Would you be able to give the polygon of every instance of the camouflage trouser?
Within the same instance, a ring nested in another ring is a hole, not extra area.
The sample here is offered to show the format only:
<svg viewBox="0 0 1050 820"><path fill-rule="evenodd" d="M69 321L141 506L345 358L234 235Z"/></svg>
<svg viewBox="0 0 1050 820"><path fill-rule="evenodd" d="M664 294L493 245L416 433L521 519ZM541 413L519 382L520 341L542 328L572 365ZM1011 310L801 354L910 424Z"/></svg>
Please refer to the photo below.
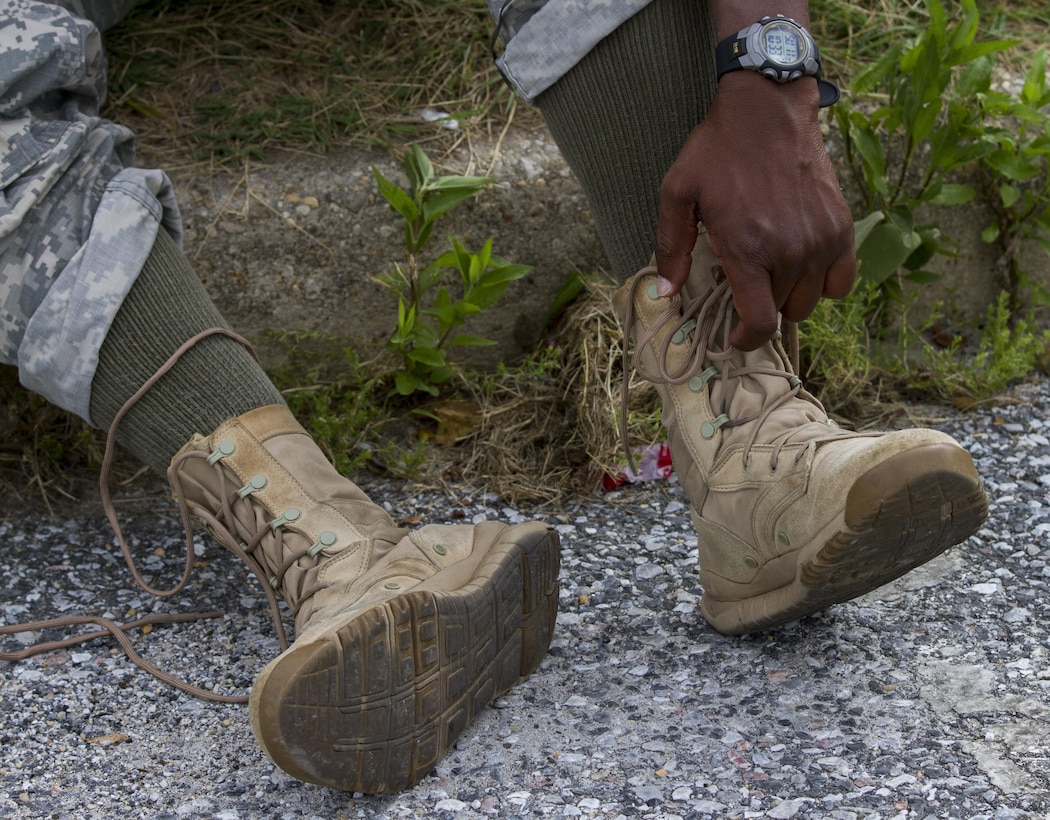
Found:
<svg viewBox="0 0 1050 820"><path fill-rule="evenodd" d="M602 39L647 5L652 0L488 0L488 5L505 48L496 61L503 75L527 102L532 104L538 96L566 73Z"/></svg>
<svg viewBox="0 0 1050 820"><path fill-rule="evenodd" d="M134 0L68 0L60 5L20 0L0 0L0 172L3 196L0 200L0 361L18 366L22 384L89 421L90 389L102 343L121 302L137 276L162 224L179 240L181 236L180 218L167 176L160 172L132 168L132 132L97 116L105 91L105 59L99 31L125 14Z"/></svg>

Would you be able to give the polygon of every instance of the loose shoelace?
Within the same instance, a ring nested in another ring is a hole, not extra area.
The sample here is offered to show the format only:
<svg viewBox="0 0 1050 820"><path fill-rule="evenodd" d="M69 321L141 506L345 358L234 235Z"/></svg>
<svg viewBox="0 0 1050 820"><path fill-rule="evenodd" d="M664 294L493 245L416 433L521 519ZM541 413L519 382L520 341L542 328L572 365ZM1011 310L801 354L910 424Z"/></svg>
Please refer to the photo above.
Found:
<svg viewBox="0 0 1050 820"><path fill-rule="evenodd" d="M137 653L126 634L129 630L156 623L174 623L220 617L225 613L213 611L203 613L161 614L144 617L122 624L100 616L69 616L27 623L0 626L0 635L37 631L49 628L91 624L99 625L99 630L64 639L37 643L19 651L0 653L0 660L15 662L26 658L86 642L108 634L113 636L131 661L146 672L176 688L207 700L228 703L246 703L249 695L222 695L196 686L160 669ZM197 334L182 344L160 368L128 399L115 416L108 431L100 476L100 493L104 512L112 527L131 575L139 586L154 596L167 597L179 593L189 581L195 560L191 511L179 482L173 482L173 491L180 510L186 538L186 552L182 578L168 590L152 587L142 576L121 529L110 491L110 472L115 454L116 432L121 421L127 413L179 360L189 349L208 336L219 334L233 338L254 353L249 342L241 336L225 328L214 327ZM207 516L205 522L214 531L227 536L217 540L248 564L257 577L269 603L273 622L283 651L288 645L276 594L264 569L251 553L270 529L266 528L249 542L247 550L240 548L239 541L213 516ZM224 519L231 521L232 511L228 501L224 501ZM317 590L307 590L298 602L299 606ZM298 555L283 567L278 577L282 577L289 566L302 555ZM222 475L224 495L225 500L225 475Z"/></svg>
<svg viewBox="0 0 1050 820"><path fill-rule="evenodd" d="M795 373L781 368L756 366L735 366L733 361L741 354L728 343L734 317L732 294L728 280L721 276L712 292L693 298L684 298L681 292L668 299L668 306L634 341L633 355L630 343L634 321L634 306L638 290L647 274L658 273L654 265L641 270L630 282L624 321L624 337L622 359L624 376L621 389L620 432L629 467L635 470L633 457L627 438L627 414L630 366L643 378L655 384L680 385L699 377L711 389L710 404L719 413L714 422L720 427L731 428L753 423L743 450L743 463L746 469L762 426L776 410L797 397L803 385ZM728 414L733 386L740 379L752 375L763 375L783 378L788 388L772 401L766 404L757 416L730 418ZM774 444L769 469L776 471L780 452L798 431L793 429L780 434L769 443ZM653 372L642 362L642 353L646 346L666 330L666 335L656 351L656 368ZM842 437L850 433L833 429L828 433L808 440L808 447L797 453L796 464L819 442ZM673 371L668 367L668 359L671 347L689 342L682 365ZM789 330L793 364L797 370L797 335L793 324Z"/></svg>

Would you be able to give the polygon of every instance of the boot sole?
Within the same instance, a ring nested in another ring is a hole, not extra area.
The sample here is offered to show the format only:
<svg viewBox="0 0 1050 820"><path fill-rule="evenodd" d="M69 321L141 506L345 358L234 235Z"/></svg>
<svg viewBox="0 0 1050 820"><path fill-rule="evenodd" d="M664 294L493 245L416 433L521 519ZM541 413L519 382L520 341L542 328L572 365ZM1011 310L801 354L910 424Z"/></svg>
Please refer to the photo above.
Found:
<svg viewBox="0 0 1050 820"><path fill-rule="evenodd" d="M930 445L903 452L863 474L854 484L847 497L843 527L817 546L800 550L795 582L752 598L735 601L718 601L705 594L700 604L704 617L717 629L725 634L740 635L788 623L835 604L848 601L896 579L974 534L988 515L988 500L969 455L960 448Z"/></svg>
<svg viewBox="0 0 1050 820"><path fill-rule="evenodd" d="M250 711L253 730L261 746L280 768L301 780L348 791L370 793L395 792L412 787L431 771L474 718L491 700L505 693L538 668L549 647L557 617L560 550L558 533L539 525L517 541L495 544L469 583L452 592L412 590L366 609L307 644L295 644L263 670L251 692Z"/></svg>

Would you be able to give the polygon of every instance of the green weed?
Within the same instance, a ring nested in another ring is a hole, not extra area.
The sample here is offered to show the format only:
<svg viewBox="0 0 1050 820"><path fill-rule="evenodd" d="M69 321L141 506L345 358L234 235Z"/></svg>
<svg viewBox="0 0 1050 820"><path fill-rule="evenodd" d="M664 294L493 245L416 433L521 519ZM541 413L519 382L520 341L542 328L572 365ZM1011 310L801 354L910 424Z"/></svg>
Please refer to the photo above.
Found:
<svg viewBox="0 0 1050 820"><path fill-rule="evenodd" d="M436 397L455 372L446 358L450 346L488 346L495 342L460 330L471 317L493 306L509 284L530 272L531 267L511 264L492 253L491 237L478 252L469 252L456 237L449 237L450 249L425 266L418 256L431 237L437 219L494 181L483 177L449 175L436 177L430 160L416 144L407 153L403 164L410 181L410 190L404 190L373 169L381 194L405 221L406 263L374 278L397 297L397 324L386 345L401 361L401 369L395 374L395 390L404 397L421 391ZM445 284L450 270L458 274L457 296Z"/></svg>

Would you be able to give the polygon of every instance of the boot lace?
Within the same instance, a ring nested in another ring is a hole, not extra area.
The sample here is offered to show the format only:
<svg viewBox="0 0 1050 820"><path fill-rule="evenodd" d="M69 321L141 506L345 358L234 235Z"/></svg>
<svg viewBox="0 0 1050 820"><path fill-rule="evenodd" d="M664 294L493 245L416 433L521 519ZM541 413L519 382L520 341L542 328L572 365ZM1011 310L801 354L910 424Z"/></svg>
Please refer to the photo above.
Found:
<svg viewBox="0 0 1050 820"><path fill-rule="evenodd" d="M720 268L716 270L716 286L708 293L689 299L680 292L669 299L666 309L634 339L633 354L630 342L634 325L634 306L638 291L649 274L657 274L656 266L648 266L630 281L625 315L622 359L624 376L621 390L620 435L630 468L634 469L633 455L628 444L627 417L630 366L643 378L655 384L676 385L688 384L695 390L710 389L710 406L717 417L703 421L701 435L712 439L719 430L751 425L742 452L744 468L749 465L751 453L763 426L776 411L798 397L803 382L796 374L798 367L797 329L793 323L786 323L792 355L790 364L778 353L777 358L784 362L784 367L741 365L742 353L728 343L735 315L730 285ZM785 381L785 391L766 403L758 415L731 417L729 412L735 390L741 379L758 375L778 377ZM763 443L773 445L770 458L770 471L776 471L781 450L798 437L803 428L792 428ZM795 457L796 464L821 442L858 434L838 429L829 421L828 432L807 438L807 445ZM668 329L656 352L655 370L651 370L642 360L642 350ZM686 354L680 366L673 368L668 363L671 349L687 343ZM656 286L648 279L650 289Z"/></svg>
<svg viewBox="0 0 1050 820"><path fill-rule="evenodd" d="M207 700L228 703L247 703L248 695L224 695L194 685L161 669L137 653L126 632L157 623L176 623L223 617L221 610L200 613L155 614L121 624L104 617L87 615L63 617L27 623L0 626L0 635L20 633L60 627L94 624L102 629L59 640L39 642L19 651L0 653L0 660L15 662L37 655L87 642L110 634L134 664L148 673L180 690ZM121 421L127 413L178 361L186 352L204 338L217 334L233 338L254 353L249 342L241 336L226 328L214 327L197 334L182 344L160 368L128 399L115 416L108 431L100 476L100 494L103 508L131 574L137 584L147 592L157 597L169 597L181 591L189 581L196 558L193 536L192 513L181 487L174 481L173 491L180 510L185 536L186 549L182 577L168 589L155 588L144 579L122 532L110 491L110 473L115 454L116 432ZM274 626L283 652L289 646L275 590L291 565L302 557L315 555L312 547L293 554L278 571L275 584L253 552L269 534L281 539L280 524L272 522L244 543L215 516L202 515L205 524L221 544L242 559L258 578L268 601ZM225 473L221 469L223 502L222 519L231 522L236 520L226 489ZM316 592L317 588L304 591L295 610ZM183 454L208 458L208 453Z"/></svg>

